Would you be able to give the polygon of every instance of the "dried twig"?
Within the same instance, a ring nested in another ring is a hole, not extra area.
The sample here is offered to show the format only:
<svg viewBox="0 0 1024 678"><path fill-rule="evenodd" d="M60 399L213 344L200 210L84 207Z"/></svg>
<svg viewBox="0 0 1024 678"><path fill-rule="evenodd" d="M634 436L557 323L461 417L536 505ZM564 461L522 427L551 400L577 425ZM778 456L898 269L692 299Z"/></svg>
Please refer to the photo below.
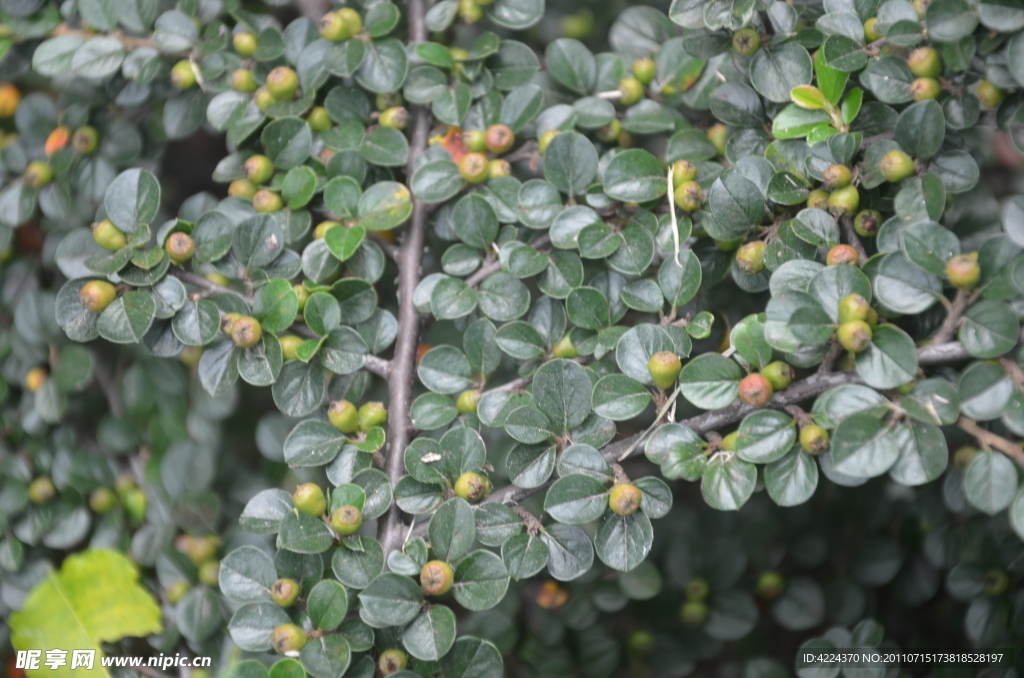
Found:
<svg viewBox="0 0 1024 678"><path fill-rule="evenodd" d="M957 426L972 436L981 443L983 447L996 449L1009 457L1024 468L1024 453L1020 445L980 427L975 421L962 416L956 421Z"/></svg>

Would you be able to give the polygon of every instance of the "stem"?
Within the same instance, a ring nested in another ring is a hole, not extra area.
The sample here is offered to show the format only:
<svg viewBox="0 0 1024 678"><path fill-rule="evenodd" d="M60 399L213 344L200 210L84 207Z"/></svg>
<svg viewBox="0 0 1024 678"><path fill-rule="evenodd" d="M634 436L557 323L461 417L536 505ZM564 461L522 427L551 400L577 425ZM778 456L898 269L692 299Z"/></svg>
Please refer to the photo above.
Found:
<svg viewBox="0 0 1024 678"><path fill-rule="evenodd" d="M384 252L388 257L397 262L399 256L400 248L382 237L378 234L373 232L368 232L366 236L368 240L370 240L377 244Z"/></svg>
<svg viewBox="0 0 1024 678"><path fill-rule="evenodd" d="M233 289L219 285L209 280L205 277L195 272L182 269L176 267L168 268L169 274L184 282L200 288L206 292L212 294L223 293L234 294L249 303L252 303L252 298L243 293Z"/></svg>
<svg viewBox="0 0 1024 678"><path fill-rule="evenodd" d="M500 270L501 266L499 259L495 258L485 264L465 281L468 287L475 287L492 274ZM544 247L550 243L549 235L545 234L533 242L529 243L531 247L537 248Z"/></svg>
<svg viewBox="0 0 1024 678"><path fill-rule="evenodd" d="M859 260L858 265L862 267L866 264L868 257L865 249L854 227L853 218L849 216L845 216L840 220L849 245L855 249L858 255Z"/></svg>
<svg viewBox="0 0 1024 678"><path fill-rule="evenodd" d="M390 394L387 455L385 461L385 471L393 489L404 474L403 453L409 441L412 426L409 414L420 325L420 316L414 305L414 291L420 280L420 268L425 238L427 215L427 206L415 198L412 219L398 253L399 280L398 284L399 330L388 380ZM393 503L378 528L378 535L386 557L393 550L401 548L404 528L401 512L396 503ZM415 159L426 147L431 121L429 111L421 105L413 108L414 123L409 160L406 171L406 182L410 180ZM410 43L427 41L425 19L426 8L424 0L407 0L407 15Z"/></svg>
<svg viewBox="0 0 1024 678"><path fill-rule="evenodd" d="M946 318L932 339L933 343L939 344L943 344L949 341L959 326L962 315L967 306L968 299L968 295L965 290L959 289L950 305L948 306Z"/></svg>
<svg viewBox="0 0 1024 678"><path fill-rule="evenodd" d="M95 375L98 383L107 401L111 413L116 417L120 417L124 415L124 410L114 375L107 368L98 350L93 349L92 353L95 366Z"/></svg>
<svg viewBox="0 0 1024 678"><path fill-rule="evenodd" d="M1024 370L1016 363L1012 360L1004 356L998 359L998 362L1011 377L1019 389L1024 389Z"/></svg>
<svg viewBox="0 0 1024 678"><path fill-rule="evenodd" d="M842 345L838 342L837 337L832 337L830 345L818 369L818 374L827 374L832 371L836 361L842 353L843 349Z"/></svg>
<svg viewBox="0 0 1024 678"><path fill-rule="evenodd" d="M68 35L81 37L87 40L96 37L108 37L116 39L129 49L135 49L145 47L154 49L158 49L156 44L152 39L127 36L118 30L110 33L96 33L73 27L63 23L57 26L51 33L52 36L57 36ZM173 53L176 54L187 54L189 50Z"/></svg>
<svg viewBox="0 0 1024 678"><path fill-rule="evenodd" d="M1012 459L1024 468L1024 453L1020 445L982 428L973 420L961 416L956 422L957 426L977 439L983 447L996 449Z"/></svg>
<svg viewBox="0 0 1024 678"><path fill-rule="evenodd" d="M543 529L542 524L531 512L517 504L510 505L510 507L516 515L522 519L529 533L534 536L540 533Z"/></svg>

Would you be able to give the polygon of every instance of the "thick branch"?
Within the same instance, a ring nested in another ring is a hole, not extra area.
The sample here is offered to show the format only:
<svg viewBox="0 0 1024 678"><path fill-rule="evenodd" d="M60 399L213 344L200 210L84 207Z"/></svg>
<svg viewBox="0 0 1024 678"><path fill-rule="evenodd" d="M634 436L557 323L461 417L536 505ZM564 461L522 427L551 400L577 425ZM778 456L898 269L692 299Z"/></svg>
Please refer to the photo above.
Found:
<svg viewBox="0 0 1024 678"><path fill-rule="evenodd" d="M420 316L414 305L414 291L420 280L420 268L425 239L427 215L427 205L415 199L412 218L398 253L399 279L398 283L399 329L388 379L389 398L388 450L384 468L393 489L404 474L403 456L412 428L409 412L411 406L415 361L420 329ZM394 502L378 528L378 535L386 555L401 547L404 527L400 508ZM406 173L408 183L416 156L426 148L431 120L428 110L419 105L413 109L414 121L410 155ZM407 11L411 43L427 40L424 0L408 0Z"/></svg>
<svg viewBox="0 0 1024 678"><path fill-rule="evenodd" d="M972 436L987 448L993 448L1003 453L1024 467L1024 453L1020 445L980 427L975 421L961 416L956 422L957 426Z"/></svg>

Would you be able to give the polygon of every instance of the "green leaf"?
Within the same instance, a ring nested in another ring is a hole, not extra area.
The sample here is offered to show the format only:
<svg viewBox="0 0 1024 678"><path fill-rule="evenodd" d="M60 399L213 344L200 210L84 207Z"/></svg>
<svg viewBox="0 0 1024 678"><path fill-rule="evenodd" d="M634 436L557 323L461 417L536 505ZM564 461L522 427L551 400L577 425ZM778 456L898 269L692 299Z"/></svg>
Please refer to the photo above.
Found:
<svg viewBox="0 0 1024 678"><path fill-rule="evenodd" d="M104 195L104 205L108 218L123 232L131 234L142 224L150 224L155 216L160 205L161 194L159 182L152 173L141 169L130 169L121 173L111 182Z"/></svg>
<svg viewBox="0 0 1024 678"><path fill-rule="evenodd" d="M895 432L897 445L900 451L899 457L889 472L890 478L904 485L911 486L922 485L938 478L945 471L948 461L948 450L945 438L938 426L920 421L913 421L897 427Z"/></svg>
<svg viewBox="0 0 1024 678"><path fill-rule="evenodd" d="M592 386L584 368L574 361L562 359L554 359L543 364L534 375L533 393L536 406L557 426L567 432L582 424L591 411Z"/></svg>
<svg viewBox="0 0 1024 678"><path fill-rule="evenodd" d="M970 306L964 314L964 318L957 335L958 339L973 357L985 359L996 358L1009 352L1016 346L1020 333L1020 321L1007 303L993 300L982 300Z"/></svg>
<svg viewBox="0 0 1024 678"><path fill-rule="evenodd" d="M978 23L978 15L975 9L965 0L941 0L933 3L929 6L925 17L929 38L938 42L954 42L973 33Z"/></svg>
<svg viewBox="0 0 1024 678"><path fill-rule="evenodd" d="M736 455L744 460L753 463L769 463L781 458L789 451L796 439L796 428L793 419L784 413L768 410L764 410L749 415L741 422L736 443Z"/></svg>
<svg viewBox="0 0 1024 678"><path fill-rule="evenodd" d="M559 522L573 524L582 524L591 522L600 518L608 507L608 490L602 482L588 476L579 474L570 474L560 478L549 488L544 501L544 510Z"/></svg>
<svg viewBox="0 0 1024 678"><path fill-rule="evenodd" d="M989 450L978 453L971 462L964 475L964 488L967 501L977 509L989 515L994 515L1010 505L1017 491L1018 474L1014 465L1005 455Z"/></svg>
<svg viewBox="0 0 1024 678"><path fill-rule="evenodd" d="M456 618L454 613L447 607L443 605L435 605L425 608L413 622L407 626L402 634L402 642L408 653L419 660L428 661L437 661L446 655L455 643L456 635Z"/></svg>
<svg viewBox="0 0 1024 678"><path fill-rule="evenodd" d="M701 489L703 497L709 506L721 510L738 510L750 497L753 492L757 477L757 467L732 455L717 454L710 459L702 476Z"/></svg>
<svg viewBox="0 0 1024 678"><path fill-rule="evenodd" d="M101 336L111 342L121 344L138 343L149 329L155 315L156 305L150 292L142 290L135 290L124 294L116 299L100 314L97 324L97 328Z"/></svg>
<svg viewBox="0 0 1024 678"><path fill-rule="evenodd" d="M648 152L641 149L630 149L616 154L606 168L603 175L604 191L611 198L625 202L646 202L657 199L664 195L667 189L667 176L654 156Z"/></svg>
<svg viewBox="0 0 1024 678"><path fill-rule="evenodd" d="M297 295L288 282L281 278L274 278L256 292L253 304L253 317L259 320L265 332L277 333L286 330L293 322L298 312L298 302Z"/></svg>
<svg viewBox="0 0 1024 678"><path fill-rule="evenodd" d="M892 325L882 325L874 329L872 342L868 349L857 354L856 359L857 372L868 385L878 389L894 388L913 380L916 374L918 365L917 352L913 340L902 330Z"/></svg>
<svg viewBox="0 0 1024 678"><path fill-rule="evenodd" d="M102 643L113 643L129 636L142 636L163 632L160 609L146 589L138 584L138 570L122 553L106 550L87 550L65 558L60 571L52 571L29 592L20 610L10 614L11 642L15 650L49 650L57 648L91 649L103 656ZM68 664L54 669L57 675L68 676L80 674L83 670L71 670Z"/></svg>
<svg viewBox="0 0 1024 678"><path fill-rule="evenodd" d="M708 410L724 408L734 401L738 394L741 371L736 363L715 353L708 353L696 357L684 366L679 376L679 381L682 395L697 407Z"/></svg>
<svg viewBox="0 0 1024 678"><path fill-rule="evenodd" d="M601 522L594 540L595 549L602 562L614 569L624 572L628 572L636 568L650 552L654 535L650 520L642 510L628 515L618 515L610 511Z"/></svg>
<svg viewBox="0 0 1024 678"><path fill-rule="evenodd" d="M261 135L261 140L266 152L266 156L272 160L276 168L283 170L288 170L299 165L309 157L312 141L312 132L306 121L296 117L284 117L273 121L266 126Z"/></svg>
<svg viewBox="0 0 1024 678"><path fill-rule="evenodd" d="M760 94L771 101L780 103L790 101L790 92L794 87L810 84L813 76L812 60L806 49L793 40L770 47L763 47L754 54L750 63L750 75L751 83Z"/></svg>
<svg viewBox="0 0 1024 678"><path fill-rule="evenodd" d="M460 560L455 567L455 581L452 591L456 600L468 610L477 611L489 609L500 603L507 590L510 579L504 564L500 557L489 551L477 550Z"/></svg>
<svg viewBox="0 0 1024 678"><path fill-rule="evenodd" d="M593 90L597 76L597 66L592 54L585 45L577 40L568 38L560 38L549 44L545 52L546 61L551 75L560 83L577 94L586 95Z"/></svg>
<svg viewBox="0 0 1024 678"><path fill-rule="evenodd" d="M408 62L404 44L393 37L368 41L365 55L356 74L356 80L361 86L374 93L391 93L400 89L406 78Z"/></svg>
<svg viewBox="0 0 1024 678"><path fill-rule="evenodd" d="M461 351L451 346L437 346L425 353L417 367L417 374L420 380L427 388L436 393L447 394L453 394L465 390L471 386L472 371L468 361Z"/></svg>
<svg viewBox="0 0 1024 678"><path fill-rule="evenodd" d="M681 478L694 482L701 477L707 464L707 458L704 453L705 442L686 426L672 423L661 426L649 438L644 449L648 459L661 467L661 472L664 477L670 480Z"/></svg>
<svg viewBox="0 0 1024 678"><path fill-rule="evenodd" d="M831 457L838 472L857 478L870 478L883 474L895 464L900 453L894 431L880 419L869 414L862 413L849 416L840 423L831 437Z"/></svg>
<svg viewBox="0 0 1024 678"><path fill-rule="evenodd" d="M611 374L601 378L594 387L593 409L597 414L613 421L624 421L632 418L644 411L651 400L651 394L640 382L626 375Z"/></svg>
<svg viewBox="0 0 1024 678"><path fill-rule="evenodd" d="M934 100L926 100L908 106L901 114L895 127L895 139L906 152L915 158L927 159L935 155L940 149L945 138L946 120L941 106Z"/></svg>
<svg viewBox="0 0 1024 678"><path fill-rule="evenodd" d="M598 167L598 154L592 143L583 135L573 132L567 132L558 135L551 141L544 155L544 177L561 192L573 196L584 193L596 175ZM549 45L548 52L556 44L563 39Z"/></svg>
<svg viewBox="0 0 1024 678"><path fill-rule="evenodd" d="M818 469L813 457L798 446L794 446L786 455L767 465L764 470L765 487L772 500L780 506L797 506L809 500L813 495L818 483Z"/></svg>
<svg viewBox="0 0 1024 678"><path fill-rule="evenodd" d="M280 525L277 540L277 548L284 549L297 553L312 554L322 553L330 549L333 544L333 537L331 531L323 521L316 517L296 510L285 516Z"/></svg>
<svg viewBox="0 0 1024 678"><path fill-rule="evenodd" d="M498 217L489 202L478 193L472 193L466 195L457 202L451 214L451 221L456 234L461 241L474 248L485 249L489 248L498 235L499 228Z"/></svg>
<svg viewBox="0 0 1024 678"><path fill-rule="evenodd" d="M469 552L475 539L475 522L472 509L466 501L457 496L445 502L434 514L431 518L428 531L431 547L439 558L452 562L456 562Z"/></svg>
<svg viewBox="0 0 1024 678"><path fill-rule="evenodd" d="M442 671L446 678L471 678L475 676L494 678L503 675L503 663L501 654L497 647L488 641L468 636L463 636L456 641L451 649L441 660ZM495 4L500 6L503 0ZM523 2L516 6L522 7Z"/></svg>
<svg viewBox="0 0 1024 678"><path fill-rule="evenodd" d="M413 621L419 614L424 599L419 586L410 578L391 573L385 573L378 576L358 595L360 602L360 618L369 625L375 628L382 628L388 626L403 626Z"/></svg>

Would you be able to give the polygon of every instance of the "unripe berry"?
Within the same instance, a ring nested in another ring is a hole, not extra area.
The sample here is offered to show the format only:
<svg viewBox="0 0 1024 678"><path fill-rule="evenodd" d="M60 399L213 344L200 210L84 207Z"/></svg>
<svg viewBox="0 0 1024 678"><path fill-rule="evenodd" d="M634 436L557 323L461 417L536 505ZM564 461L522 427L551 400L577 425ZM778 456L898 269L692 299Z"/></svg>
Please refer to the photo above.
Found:
<svg viewBox="0 0 1024 678"><path fill-rule="evenodd" d="M182 363L191 368L197 366L204 352L204 348L196 346L185 346L179 354L178 358Z"/></svg>
<svg viewBox="0 0 1024 678"><path fill-rule="evenodd" d="M254 318L246 316L242 316L236 320L231 330L231 338L234 344L240 348L250 348L259 343L262 337L262 328L259 322Z"/></svg>
<svg viewBox="0 0 1024 678"><path fill-rule="evenodd" d="M434 560L425 564L420 571L420 581L422 590L426 595L439 596L443 595L451 590L454 582L454 574L453 570L449 564L440 560Z"/></svg>
<svg viewBox="0 0 1024 678"><path fill-rule="evenodd" d="M404 129L408 123L409 117L408 111L403 107L391 107L380 114L379 122L382 127L388 127L398 129Z"/></svg>
<svg viewBox="0 0 1024 678"><path fill-rule="evenodd" d="M131 524L138 525L144 521L148 504L148 500L146 494L140 489L134 488L126 491L123 495L121 501L127 515Z"/></svg>
<svg viewBox="0 0 1024 678"><path fill-rule="evenodd" d="M629 515L638 510L642 502L642 494L641 490L631 483L621 483L614 486L609 493L609 497L608 501L610 510L619 515Z"/></svg>
<svg viewBox="0 0 1024 678"><path fill-rule="evenodd" d="M290 623L281 625L274 629L271 639L272 646L279 655L298 656L298 652L306 645L308 638L306 633L299 627L293 624Z"/></svg>
<svg viewBox="0 0 1024 678"><path fill-rule="evenodd" d="M1001 595L1007 590L1009 583L1009 579L1007 575L1004 571L997 569L992 569L987 572L983 580L983 589L986 594L993 597Z"/></svg>
<svg viewBox="0 0 1024 678"><path fill-rule="evenodd" d="M482 395L479 390L466 390L461 393L458 398L456 404L457 411L463 414L474 413L477 411L477 407Z"/></svg>
<svg viewBox="0 0 1024 678"><path fill-rule="evenodd" d="M500 177L510 176L512 172L511 165L506 160L498 158L499 159L493 159L488 162L488 178L492 179Z"/></svg>
<svg viewBox="0 0 1024 678"><path fill-rule="evenodd" d="M538 141L538 151L542 156L545 154L546 150L550 143L561 131L553 129L547 131L542 134Z"/></svg>
<svg viewBox="0 0 1024 678"><path fill-rule="evenodd" d="M246 175L249 180L255 184L262 184L269 180L273 175L274 171L273 162L265 156L257 154L250 157L243 163L242 170Z"/></svg>
<svg viewBox="0 0 1024 678"><path fill-rule="evenodd" d="M688 601L681 606L680 615L681 620L684 625L690 627L696 627L702 625L706 618L708 612L706 604L701 601Z"/></svg>
<svg viewBox="0 0 1024 678"><path fill-rule="evenodd" d="M585 40L593 34L594 20L592 13L588 10L584 9L578 13L564 16L561 20L561 29L563 37L576 39L581 41Z"/></svg>
<svg viewBox="0 0 1024 678"><path fill-rule="evenodd" d="M48 135L44 147L44 151L47 156L53 155L55 153L66 148L71 138L71 131L69 127L65 126L59 126Z"/></svg>
<svg viewBox="0 0 1024 678"><path fill-rule="evenodd" d="M354 433L359 430L358 412L356 407L350 402L346 400L340 400L330 402L328 413L328 418L331 424L344 433L349 434Z"/></svg>
<svg viewBox="0 0 1024 678"><path fill-rule="evenodd" d="M695 181L686 181L676 188L673 195L675 203L681 210L692 212L698 210L703 203L705 197L701 186Z"/></svg>
<svg viewBox="0 0 1024 678"><path fill-rule="evenodd" d="M179 580L174 582L167 587L164 592L164 595L168 603L173 605L180 601L192 588L188 582Z"/></svg>
<svg viewBox="0 0 1024 678"><path fill-rule="evenodd" d="M756 274L763 270L765 266L764 261L764 253L767 245L761 240L745 243L736 251L736 259L738 267L743 271L749 274Z"/></svg>
<svg viewBox="0 0 1024 678"><path fill-rule="evenodd" d="M871 237L876 235L881 225L882 219L881 213L876 210L863 210L855 216L854 227L857 234L863 237Z"/></svg>
<svg viewBox="0 0 1024 678"><path fill-rule="evenodd" d="M81 304L88 310L94 313L101 313L116 297L116 288L110 282L99 280L95 280L87 283L81 288L79 295Z"/></svg>
<svg viewBox="0 0 1024 678"><path fill-rule="evenodd" d="M276 102L276 99L266 86L262 86L257 89L254 95L254 101L260 111L264 111L272 104Z"/></svg>
<svg viewBox="0 0 1024 678"><path fill-rule="evenodd" d="M240 313L234 312L228 312L221 319L220 328L223 334L230 336L236 322L243 317Z"/></svg>
<svg viewBox="0 0 1024 678"><path fill-rule="evenodd" d="M289 361L297 359L297 350L303 344L303 339L294 335L283 335L278 337L279 342L282 350L282 356L284 361Z"/></svg>
<svg viewBox="0 0 1024 678"><path fill-rule="evenodd" d="M21 99L21 93L13 84L5 83L0 86L0 118L8 118L13 116L17 109Z"/></svg>
<svg viewBox="0 0 1024 678"><path fill-rule="evenodd" d="M366 432L375 427L384 425L388 420L388 411L381 402L366 402L358 409L358 415L359 427L361 431Z"/></svg>
<svg viewBox="0 0 1024 678"><path fill-rule="evenodd" d="M468 182L474 184L483 182L487 179L488 159L483 153L468 153L462 159L459 165L460 175Z"/></svg>
<svg viewBox="0 0 1024 678"><path fill-rule="evenodd" d="M739 396L741 400L754 407L760 407L764 405L771 399L773 392L773 387L770 381L763 375L756 373L752 373L743 378L740 382L739 387Z"/></svg>
<svg viewBox="0 0 1024 678"><path fill-rule="evenodd" d="M894 149L886 154L879 163L879 171L886 180L892 182L899 182L913 175L915 171L915 167L913 159L906 153L899 149Z"/></svg>
<svg viewBox="0 0 1024 678"><path fill-rule="evenodd" d="M855 353L861 352L869 347L871 343L873 335L871 328L865 321L848 321L840 325L837 332L837 336L840 344L848 351Z"/></svg>
<svg viewBox="0 0 1024 678"><path fill-rule="evenodd" d="M347 505L340 507L333 512L331 516L331 525L335 532L342 536L347 536L355 533L360 527L362 523L362 515L360 510L356 506Z"/></svg>
<svg viewBox="0 0 1024 678"><path fill-rule="evenodd" d="M493 488L491 481L485 477L473 472L465 472L460 475L455 484L454 490L457 496L470 502L476 502L487 496Z"/></svg>
<svg viewBox="0 0 1024 678"><path fill-rule="evenodd" d="M838 310L838 318L840 323L843 323L856 320L865 321L867 320L871 308L870 304L865 297L856 293L852 293L842 298L839 303Z"/></svg>
<svg viewBox="0 0 1024 678"><path fill-rule="evenodd" d="M180 60L172 67L170 79L173 85L179 89L184 90L189 89L195 86L197 82L196 74L189 60Z"/></svg>
<svg viewBox="0 0 1024 678"><path fill-rule="evenodd" d="M26 390L34 394L45 382L48 378L48 372L42 367L36 367L29 370L26 375L24 381L24 385Z"/></svg>
<svg viewBox="0 0 1024 678"><path fill-rule="evenodd" d="M852 172L846 165L835 164L826 169L823 173L824 184L830 189L843 188L850 185L852 178Z"/></svg>
<svg viewBox="0 0 1024 678"><path fill-rule="evenodd" d="M816 424L808 424L801 428L799 436L799 441L802 448L811 455L818 455L828 449L829 441L829 435L826 429Z"/></svg>
<svg viewBox="0 0 1024 678"><path fill-rule="evenodd" d="M697 173L697 167L691 162L687 160L677 160L673 165L673 189L677 188L684 183L695 180Z"/></svg>
<svg viewBox="0 0 1024 678"><path fill-rule="evenodd" d="M458 0L458 12L460 17L464 23L472 25L480 21L483 17L483 10L477 0Z"/></svg>
<svg viewBox="0 0 1024 678"><path fill-rule="evenodd" d="M336 12L328 12L322 16L318 23L319 34L325 39L334 42L342 41L351 38L353 34L347 25L343 17Z"/></svg>
<svg viewBox="0 0 1024 678"><path fill-rule="evenodd" d="M254 92L258 89L258 84L251 70L247 69L237 69L231 73L230 81L231 87L237 91L249 93Z"/></svg>
<svg viewBox="0 0 1024 678"><path fill-rule="evenodd" d="M469 130L462 132L462 139L463 143L470 152L483 152L487 148L485 139L486 135L483 130Z"/></svg>
<svg viewBox="0 0 1024 678"><path fill-rule="evenodd" d="M885 37L877 32L877 25L878 21L876 17L871 17L863 24L864 36L866 42L873 42Z"/></svg>
<svg viewBox="0 0 1024 678"><path fill-rule="evenodd" d="M298 77L295 71L289 67L281 66L270 71L266 78L266 86L271 95L278 101L289 100L293 99L298 89L299 83Z"/></svg>
<svg viewBox="0 0 1024 678"><path fill-rule="evenodd" d="M208 586L217 586L219 582L220 561L217 559L211 559L204 562L199 566L198 577L200 582Z"/></svg>
<svg viewBox="0 0 1024 678"><path fill-rule="evenodd" d="M556 345L552 349L552 356L558 358L572 359L578 356L578 352L576 348L573 344L569 333L566 333Z"/></svg>
<svg viewBox="0 0 1024 678"><path fill-rule="evenodd" d="M631 653L635 655L642 656L649 654L656 648L656 638L650 631L642 630L636 630L628 636L627 645Z"/></svg>
<svg viewBox="0 0 1024 678"><path fill-rule="evenodd" d="M105 513L116 507L118 501L116 495L110 488L104 487L99 487L92 491L90 495L89 502L90 508L95 512L101 514Z"/></svg>
<svg viewBox="0 0 1024 678"><path fill-rule="evenodd" d="M272 602L282 607L287 607L292 605L298 598L301 592L301 586L295 581L288 578L278 578L272 585L270 591Z"/></svg>
<svg viewBox="0 0 1024 678"><path fill-rule="evenodd" d="M681 370L681 360L675 353L668 351L663 351L655 354L651 357L648 363L648 370L656 386L663 391L670 388L674 385Z"/></svg>
<svg viewBox="0 0 1024 678"><path fill-rule="evenodd" d="M198 566L211 559L215 556L220 543L219 538L213 535L208 535L201 537L195 537L186 533L179 536L175 542L175 547L180 551L189 557L194 564Z"/></svg>
<svg viewBox="0 0 1024 678"><path fill-rule="evenodd" d="M773 391L781 390L787 388L792 382L795 377L795 372L791 366L785 362L781 361L774 361L765 366L760 372L771 384Z"/></svg>
<svg viewBox="0 0 1024 678"><path fill-rule="evenodd" d="M828 204L829 210L833 215L842 216L852 216L857 212L860 202L860 197L857 188L851 185L834 191L829 197Z"/></svg>
<svg viewBox="0 0 1024 678"><path fill-rule="evenodd" d="M762 574L759 578L756 585L756 591L759 598L763 601L768 601L773 599L779 595L782 591L784 586L784 578L778 573L773 571L769 571Z"/></svg>
<svg viewBox="0 0 1024 678"><path fill-rule="evenodd" d="M485 133L485 143L488 150L497 155L501 155L509 151L515 143L515 136L512 130L507 125L501 124L496 124L489 126Z"/></svg>
<svg viewBox="0 0 1024 678"><path fill-rule="evenodd" d="M74 149L81 155L88 155L94 152L98 145L98 134L95 128L87 125L76 130L73 135L71 143Z"/></svg>
<svg viewBox="0 0 1024 678"><path fill-rule="evenodd" d="M622 130L621 123L617 118L613 118L608 124L598 130L596 133L597 138L604 143L611 143L616 142Z"/></svg>
<svg viewBox="0 0 1024 678"><path fill-rule="evenodd" d="M710 587L707 581L701 578L693 578L684 586L684 592L687 599L695 601L702 601L710 594Z"/></svg>
<svg viewBox="0 0 1024 678"><path fill-rule="evenodd" d="M258 47L258 39L254 34L247 32L241 32L234 35L232 41L233 46L236 52L243 56L250 56L254 54Z"/></svg>
<svg viewBox="0 0 1024 678"><path fill-rule="evenodd" d="M738 54L745 55L750 55L757 51L760 45L760 37L756 30L749 28L745 28L734 33L732 42L733 48Z"/></svg>
<svg viewBox="0 0 1024 678"><path fill-rule="evenodd" d="M316 517L323 516L327 509L327 501L321 488L316 483L305 483L298 485L292 496L295 508L303 512Z"/></svg>
<svg viewBox="0 0 1024 678"><path fill-rule="evenodd" d="M276 193L267 189L261 189L253 196L252 203L255 210L259 213L275 213L283 210L283 202L280 196Z"/></svg>
<svg viewBox="0 0 1024 678"><path fill-rule="evenodd" d="M859 257L856 250L851 245L839 244L830 249L826 257L826 262L828 266L837 265L857 265Z"/></svg>
<svg viewBox="0 0 1024 678"><path fill-rule="evenodd" d="M311 295L308 289L302 283L297 283L292 286L292 289L296 292L298 303L298 312L301 313L303 312L307 302Z"/></svg>
<svg viewBox="0 0 1024 678"><path fill-rule="evenodd" d="M451 47L449 51L452 58L455 62L460 63L465 61L468 59L469 55L468 51L464 49L456 47Z"/></svg>
<svg viewBox="0 0 1024 678"><path fill-rule="evenodd" d="M913 81L911 85L911 93L914 101L922 101L936 98L941 92L942 88L938 81L933 78L922 77Z"/></svg>
<svg viewBox="0 0 1024 678"><path fill-rule="evenodd" d="M355 9L348 7L343 7L336 11L337 15L341 17L351 35L355 36L361 33L363 28L363 23L359 14Z"/></svg>
<svg viewBox="0 0 1024 678"><path fill-rule="evenodd" d="M195 250L194 242L190 235L182 232L176 232L167 237L164 248L173 264L178 265L189 260L194 256Z"/></svg>
<svg viewBox="0 0 1024 678"><path fill-rule="evenodd" d="M657 71L655 62L649 57L644 57L633 61L631 68L633 74L640 83L645 86L651 83L654 79Z"/></svg>
<svg viewBox="0 0 1024 678"><path fill-rule="evenodd" d="M326 109L321 106L314 106L307 116L307 121L313 132L322 132L331 128L333 123Z"/></svg>
<svg viewBox="0 0 1024 678"><path fill-rule="evenodd" d="M946 267L946 273L949 280L952 285L960 289L969 290L974 288L978 284L981 274L981 270L976 258L969 254L955 256L950 259Z"/></svg>
<svg viewBox="0 0 1024 678"><path fill-rule="evenodd" d="M48 184L52 179L53 175L52 170L46 162L42 161L34 161L29 163L24 175L25 181L34 188L40 188Z"/></svg>
<svg viewBox="0 0 1024 678"><path fill-rule="evenodd" d="M380 654L378 662L378 668L385 677L404 670L408 664L408 658L405 652L397 649L389 649Z"/></svg>
<svg viewBox="0 0 1024 678"><path fill-rule="evenodd" d="M939 77L942 73L943 68L941 59L939 53L934 49L930 47L921 47L912 51L907 60L907 64L913 74L920 77L935 78Z"/></svg>
<svg viewBox="0 0 1024 678"><path fill-rule="evenodd" d="M719 156L724 156L725 154L728 129L727 126L721 123L717 123L707 130L707 136L709 140L715 148Z"/></svg>
<svg viewBox="0 0 1024 678"><path fill-rule="evenodd" d="M714 240L716 248L724 252L732 252L737 250L743 243L742 239L737 239L733 240Z"/></svg>
<svg viewBox="0 0 1024 678"><path fill-rule="evenodd" d="M817 189L810 192L805 205L809 208L813 208L827 210L828 206L829 193L826 191L821 189Z"/></svg>
<svg viewBox="0 0 1024 678"><path fill-rule="evenodd" d="M964 445L957 449L953 457L954 465L960 472L965 472L967 468L980 451L977 447L970 445Z"/></svg>
<svg viewBox="0 0 1024 678"><path fill-rule="evenodd" d="M242 198L251 200L259 188L253 182L248 179L238 179L231 182L228 188L228 196Z"/></svg>
<svg viewBox="0 0 1024 678"><path fill-rule="evenodd" d="M924 19L925 17L928 6L931 4L932 0L913 0L912 5L918 15L919 19Z"/></svg>
<svg viewBox="0 0 1024 678"><path fill-rule="evenodd" d="M621 94L619 101L625 106L629 106L637 103L644 97L644 86L642 82L634 77L626 77L621 80L618 85L618 89Z"/></svg>
<svg viewBox="0 0 1024 678"><path fill-rule="evenodd" d="M49 476L41 476L34 479L30 484L28 490L28 494L31 501L36 504L43 504L47 503L55 497L57 492L53 482Z"/></svg>
<svg viewBox="0 0 1024 678"><path fill-rule="evenodd" d="M996 109L1002 102L1006 96L1006 92L987 80L983 80L979 85L976 91L976 95L982 107L989 110Z"/></svg>
<svg viewBox="0 0 1024 678"><path fill-rule="evenodd" d="M738 432L733 432L722 438L719 448L724 451L735 451L736 447L736 442L738 438Z"/></svg>

